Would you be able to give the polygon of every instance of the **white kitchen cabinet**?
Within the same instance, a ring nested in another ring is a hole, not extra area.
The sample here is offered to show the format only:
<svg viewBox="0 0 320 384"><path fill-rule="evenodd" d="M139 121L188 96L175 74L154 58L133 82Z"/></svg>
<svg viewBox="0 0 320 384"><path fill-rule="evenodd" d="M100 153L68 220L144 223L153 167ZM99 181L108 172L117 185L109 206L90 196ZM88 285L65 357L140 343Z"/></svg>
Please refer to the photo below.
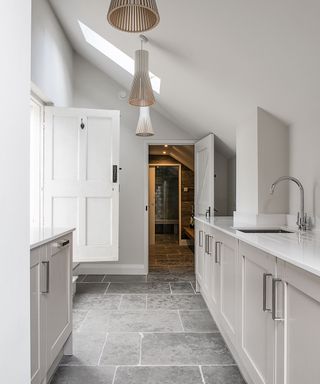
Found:
<svg viewBox="0 0 320 384"><path fill-rule="evenodd" d="M72 234L61 238L49 244L47 249L48 257L49 276L48 287L48 292L45 296L47 311L47 365L51 366L66 342L72 330L72 259L71 255L72 243Z"/></svg>
<svg viewBox="0 0 320 384"><path fill-rule="evenodd" d="M200 288L200 286L202 286L204 267L204 224L198 221L195 221L195 267L196 273L197 286L196 288L198 292Z"/></svg>
<svg viewBox="0 0 320 384"><path fill-rule="evenodd" d="M278 321L279 325L277 331L277 367L276 371L277 379L277 383L290 384L314 384L320 382L320 366L319 362L320 350L320 278L312 274L283 261L278 261L278 277L280 281L277 285L276 293L278 298L282 297L281 288L284 283L285 293L284 307L279 299L275 306L276 315L280 317L284 316L284 321Z"/></svg>
<svg viewBox="0 0 320 384"><path fill-rule="evenodd" d="M214 238L212 228L208 226L204 226L204 244L203 263L204 267L203 276L203 282L202 286L204 293L207 298L210 298L211 287L212 281L212 271L214 252L213 248L214 246Z"/></svg>
<svg viewBox="0 0 320 384"><path fill-rule="evenodd" d="M215 231L215 248L216 252L215 261L215 265L219 267L221 273L216 272L215 274L216 286L218 286L214 292L219 303L221 319L225 325L225 329L231 339L235 339L236 331L237 303L238 298L237 281L237 269L238 265L237 242L233 237L226 235L219 231Z"/></svg>
<svg viewBox="0 0 320 384"><path fill-rule="evenodd" d="M46 363L45 358L45 323L44 298L41 291L42 262L46 254L46 247L40 247L31 251L30 270L30 300L31 328L30 332L31 336L31 384L40 384L44 376Z"/></svg>
<svg viewBox="0 0 320 384"><path fill-rule="evenodd" d="M52 241L33 248L30 257L30 292L31 314L31 384L45 384L49 378L48 372L53 373L50 370L61 352L66 345L70 348L70 343L72 331L72 231L63 236L56 238Z"/></svg>
<svg viewBox="0 0 320 384"><path fill-rule="evenodd" d="M272 280L276 275L276 258L251 246L241 242L239 244L239 252L241 267L241 314L240 318L242 331L239 339L240 345L240 352L247 368L255 384L270 384L274 382L273 376L275 364L274 347L275 349L275 323L272 319L271 313L272 305L272 296L271 292Z"/></svg>

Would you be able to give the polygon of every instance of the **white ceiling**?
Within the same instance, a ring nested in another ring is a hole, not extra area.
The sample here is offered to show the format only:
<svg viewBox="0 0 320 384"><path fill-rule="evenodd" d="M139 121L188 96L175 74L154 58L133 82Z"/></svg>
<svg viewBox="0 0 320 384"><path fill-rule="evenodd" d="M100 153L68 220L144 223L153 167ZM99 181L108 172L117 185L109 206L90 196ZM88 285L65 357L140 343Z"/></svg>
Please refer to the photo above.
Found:
<svg viewBox="0 0 320 384"><path fill-rule="evenodd" d="M320 93L320 0L157 0L161 18L159 26L146 34L150 40L147 48L150 52L150 70L162 79L161 94L158 98L157 109L198 139L212 130L229 149L235 149L235 128L259 106L290 123L307 120L311 115L318 119ZM134 51L140 47L138 36L117 31L107 24L106 15L110 0L50 0L53 7L75 50L126 88L130 88L131 77L84 41L77 21L80 20L133 58Z"/></svg>

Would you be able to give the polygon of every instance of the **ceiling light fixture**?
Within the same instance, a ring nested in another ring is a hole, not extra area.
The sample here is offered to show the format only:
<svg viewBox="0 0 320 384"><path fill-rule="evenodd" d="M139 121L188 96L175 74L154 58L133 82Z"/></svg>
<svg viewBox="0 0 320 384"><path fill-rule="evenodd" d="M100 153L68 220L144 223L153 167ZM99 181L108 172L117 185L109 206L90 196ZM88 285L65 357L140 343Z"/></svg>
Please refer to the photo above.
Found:
<svg viewBox="0 0 320 384"><path fill-rule="evenodd" d="M143 43L147 43L148 39L144 35L140 35L141 43L141 49L135 52L135 70L134 77L130 94L129 99L129 103L134 106L144 107L153 105L155 103L155 99L152 88L148 69L149 63L149 54L147 50L143 50Z"/></svg>
<svg viewBox="0 0 320 384"><path fill-rule="evenodd" d="M147 137L152 136L155 134L154 133L150 117L150 108L148 107L141 107L140 110L140 114L138 123L136 131L136 135L142 137Z"/></svg>
<svg viewBox="0 0 320 384"><path fill-rule="evenodd" d="M111 0L107 16L108 22L115 28L125 32L141 33L152 29L157 26L160 20L160 16L157 7L156 0Z"/></svg>

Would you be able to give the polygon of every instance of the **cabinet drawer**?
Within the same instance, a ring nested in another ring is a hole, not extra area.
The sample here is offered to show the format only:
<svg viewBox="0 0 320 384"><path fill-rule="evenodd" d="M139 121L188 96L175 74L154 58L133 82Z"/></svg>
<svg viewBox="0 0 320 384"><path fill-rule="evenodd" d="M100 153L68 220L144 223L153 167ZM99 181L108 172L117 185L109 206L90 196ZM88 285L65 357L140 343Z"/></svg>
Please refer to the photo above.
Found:
<svg viewBox="0 0 320 384"><path fill-rule="evenodd" d="M57 239L49 244L48 245L48 255L49 257L61 251L62 250L71 246L72 238L72 236L71 235L67 235Z"/></svg>

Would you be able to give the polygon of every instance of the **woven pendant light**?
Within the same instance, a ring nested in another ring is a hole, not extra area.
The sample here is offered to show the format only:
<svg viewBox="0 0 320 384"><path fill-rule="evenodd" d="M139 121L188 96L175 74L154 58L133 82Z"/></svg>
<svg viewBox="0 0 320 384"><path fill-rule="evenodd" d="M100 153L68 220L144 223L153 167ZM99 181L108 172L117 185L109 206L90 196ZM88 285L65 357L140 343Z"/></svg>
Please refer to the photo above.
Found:
<svg viewBox="0 0 320 384"><path fill-rule="evenodd" d="M154 134L150 117L150 111L149 107L141 107L140 110L140 114L138 123L136 131L136 135L142 137L146 137L153 136Z"/></svg>
<svg viewBox="0 0 320 384"><path fill-rule="evenodd" d="M155 27L160 22L160 18L156 3L156 0L111 0L107 18L110 24L117 29L126 32L135 32L133 33L148 31Z"/></svg>
<svg viewBox="0 0 320 384"><path fill-rule="evenodd" d="M129 99L129 103L134 106L144 107L153 105L155 103L155 99L150 79L149 71L148 67L149 55L148 51L142 49L135 51L135 70L134 77L130 94Z"/></svg>

